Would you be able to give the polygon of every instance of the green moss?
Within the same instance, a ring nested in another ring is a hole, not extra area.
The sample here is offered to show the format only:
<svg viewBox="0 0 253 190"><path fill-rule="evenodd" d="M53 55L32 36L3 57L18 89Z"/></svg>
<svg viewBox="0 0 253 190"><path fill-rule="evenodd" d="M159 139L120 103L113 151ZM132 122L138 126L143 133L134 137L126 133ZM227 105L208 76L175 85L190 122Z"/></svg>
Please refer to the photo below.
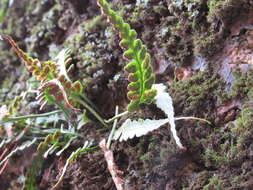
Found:
<svg viewBox="0 0 253 190"><path fill-rule="evenodd" d="M237 16L240 11L238 10L240 9L247 4L247 1L245 0L208 0L208 4L209 12L208 10L207 20L211 23L217 18L221 19L224 21L229 22L229 20L233 20L234 17Z"/></svg>
<svg viewBox="0 0 253 190"><path fill-rule="evenodd" d="M74 77L77 79L83 79L83 83L88 88L90 87L96 89L100 86L101 82L105 83L111 75L112 72L119 67L118 62L112 62L111 60L114 55L119 56L120 51L113 49L116 39L112 40L117 34L111 31L111 27L106 27L105 22L102 16L98 16L93 19L88 20L78 26L78 30L66 39L63 44L63 47L71 50L73 60L76 64L76 69ZM112 43L108 45L108 41Z"/></svg>
<svg viewBox="0 0 253 190"><path fill-rule="evenodd" d="M220 50L222 48L224 40L229 36L229 25L233 23L239 16L242 17L248 14L250 5L247 0L208 0L207 5L202 3L193 5L192 3L188 3L189 10L191 10L189 16L192 19L186 19L189 23L189 20L193 23L192 24L188 24L192 30L193 34L193 42L194 50L195 54L199 54L206 57L210 57ZM208 10L205 16L201 17L199 14L200 7L202 8L207 6ZM196 9L191 9L191 7L199 7ZM216 25L219 21L222 25ZM193 20L191 15L195 15Z"/></svg>
<svg viewBox="0 0 253 190"><path fill-rule="evenodd" d="M4 21L0 23L0 33L3 34L14 34L14 33L19 37L23 37L26 32L27 29L26 29L23 24L24 21L24 17L20 17L21 14L23 14L23 12L26 12L26 7L29 6L29 2L28 0L24 0L21 4L15 3L10 7L9 7L7 12L5 14L5 18L2 20ZM14 5L16 4L19 4L15 6ZM18 10L15 10L16 9Z"/></svg>
<svg viewBox="0 0 253 190"><path fill-rule="evenodd" d="M244 98L245 97L252 97L253 85L253 69L250 69L245 72L242 72L242 71L238 69L233 73L234 79L235 77L235 81L233 84L231 88L232 89L231 96L236 97Z"/></svg>
<svg viewBox="0 0 253 190"><path fill-rule="evenodd" d="M184 115L195 115L199 117L211 117L213 110L219 99L219 95L223 93L224 87L224 81L216 74L205 72L199 72L198 74L186 80L182 81L174 82L170 89L170 94L172 95L175 107L177 112Z"/></svg>
<svg viewBox="0 0 253 190"><path fill-rule="evenodd" d="M1 99L4 98L7 94L9 91L15 80L15 77L12 75L11 75L7 78L6 78L2 81L1 90L0 89L1 93ZM3 94L3 97L2 96Z"/></svg>
<svg viewBox="0 0 253 190"><path fill-rule="evenodd" d="M216 148L217 152L213 149L206 149L204 154L203 158L205 161L207 167L210 166L214 166L218 168L223 166L230 165L236 162L236 161L240 161L243 154L241 154L237 145L232 143L231 139L227 139L229 140L223 140L226 142L222 144L220 144L220 146ZM221 139L217 140L220 141Z"/></svg>
<svg viewBox="0 0 253 190"><path fill-rule="evenodd" d="M5 16L9 8L9 0L4 0L0 2L0 7L2 7L0 10L0 23L3 22Z"/></svg>
<svg viewBox="0 0 253 190"><path fill-rule="evenodd" d="M206 139L201 143L206 144L205 151L203 157L206 166L214 166L218 168L222 166L231 165L239 165L245 160L247 156L249 151L253 150L252 140L253 132L253 127L252 129L253 123L253 100L251 97L251 93L245 91L244 94L250 94L250 96L246 97L246 101L240 113L237 117L235 121L229 123L226 127L222 126L218 128Z"/></svg>
<svg viewBox="0 0 253 190"><path fill-rule="evenodd" d="M139 160L142 162L143 166L143 171L144 173L150 171L152 168L167 162L168 158L172 155L176 153L177 150L176 150L175 146L168 141L164 139L160 139L162 138L158 136L153 135L155 136L145 136L147 137L141 139L139 144L138 145L139 148L137 152L137 155L139 155Z"/></svg>
<svg viewBox="0 0 253 190"><path fill-rule="evenodd" d="M241 72L237 71L235 75L235 81L232 87L232 93L237 93L233 96L225 91L225 82L217 75L213 75L212 73L204 72L200 72L196 75L186 80L182 81L174 82L170 89L170 94L172 95L175 109L177 113L185 115L194 115L198 117L208 118L210 120L214 119L216 123L220 125L210 131L208 138L201 139L201 144L204 150L202 157L204 162L207 167L213 167L218 168L222 166L225 167L242 163L251 147L251 141L253 134L252 125L253 127L253 111L252 104L253 106L252 89L253 84L252 81L252 71L248 70L247 72ZM219 124L219 120L223 122L223 119L216 116L213 110L221 105L223 105L225 100L232 99L236 97L246 102L242 110L235 121L229 123L229 125L223 126L225 124ZM200 145L198 144L193 146L192 141L187 141L191 143L191 147ZM200 127L195 127L198 132ZM202 127L202 131L208 130Z"/></svg>
<svg viewBox="0 0 253 190"><path fill-rule="evenodd" d="M97 16L93 18L92 19L85 22L84 27L85 30L90 33L98 32L106 28L107 24L105 21L103 16L102 15L98 15L100 16Z"/></svg>
<svg viewBox="0 0 253 190"><path fill-rule="evenodd" d="M213 176L213 177L209 179L209 183L203 187L203 190L225 190L222 180L218 179L220 178L216 176Z"/></svg>
<svg viewBox="0 0 253 190"><path fill-rule="evenodd" d="M232 184L237 184L242 180L240 176L235 176L237 177L234 177L231 181Z"/></svg>
<svg viewBox="0 0 253 190"><path fill-rule="evenodd" d="M140 23L141 19L143 19L145 16L144 7L142 6L137 6L133 11L130 17L129 21L131 25L135 25L139 23Z"/></svg>
<svg viewBox="0 0 253 190"><path fill-rule="evenodd" d="M220 0L209 0L208 2L208 6L209 10L207 19L208 19L209 22L211 22L218 13L216 12L220 12L218 11L222 10L223 6L225 5L226 1Z"/></svg>
<svg viewBox="0 0 253 190"><path fill-rule="evenodd" d="M253 134L253 128L252 130L253 122L253 112L252 101L251 103L245 104L243 109L240 114L240 116L236 119L235 123L235 127L232 130L233 135L236 136L237 136L237 146L239 151L242 151L248 149L251 145L251 138Z"/></svg>
<svg viewBox="0 0 253 190"><path fill-rule="evenodd" d="M212 55L219 50L220 46L216 39L217 37L213 34L215 33L210 33L209 35L199 36L195 38L193 42L194 44L194 50L195 54L199 55L210 56Z"/></svg>

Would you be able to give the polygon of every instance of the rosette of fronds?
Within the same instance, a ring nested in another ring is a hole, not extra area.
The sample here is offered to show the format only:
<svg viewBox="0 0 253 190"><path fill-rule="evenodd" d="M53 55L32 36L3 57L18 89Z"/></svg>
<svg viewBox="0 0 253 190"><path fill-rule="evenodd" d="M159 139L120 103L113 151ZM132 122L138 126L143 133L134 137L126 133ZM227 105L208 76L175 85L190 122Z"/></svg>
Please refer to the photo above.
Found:
<svg viewBox="0 0 253 190"><path fill-rule="evenodd" d="M125 23L123 19L114 11L110 7L109 3L105 0L97 0L98 4L100 7L103 14L107 16L108 20L119 33L122 39L120 42L120 46L126 50L123 55L129 62L124 68L129 74L128 79L130 83L128 86L128 93L127 95L131 102L129 103L128 107L128 111L132 112L139 110L141 103L150 103L153 101L156 94L156 90L151 88L155 80L155 76L152 72L152 67L151 62L150 55L147 51L147 47L144 45L140 39L137 39L137 34L135 30L131 29L128 23Z"/></svg>
<svg viewBox="0 0 253 190"><path fill-rule="evenodd" d="M65 108L74 110L78 110L73 106L77 104L74 97L82 93L82 86L79 81L73 82L70 80L67 74L66 66L69 62L69 54L66 50L62 50L57 57L57 61L49 61L41 62L37 59L31 57L21 49L18 46L15 42L10 36L6 35L1 36L9 42L20 59L24 62L27 69L30 72L41 82L41 88L40 86L39 91L38 100L42 103L41 110L47 102L59 104L63 103Z"/></svg>

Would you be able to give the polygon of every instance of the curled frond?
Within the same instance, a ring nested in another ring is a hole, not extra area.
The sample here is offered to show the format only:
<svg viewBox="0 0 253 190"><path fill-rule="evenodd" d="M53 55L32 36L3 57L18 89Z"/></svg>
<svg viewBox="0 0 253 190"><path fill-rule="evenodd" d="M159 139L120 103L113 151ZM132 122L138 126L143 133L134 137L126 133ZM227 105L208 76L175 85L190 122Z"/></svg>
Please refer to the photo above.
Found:
<svg viewBox="0 0 253 190"><path fill-rule="evenodd" d="M40 89L38 89L40 93L39 94L37 97L39 100L40 101L42 102L45 97L49 96L53 96L54 98L53 102L60 102L64 101L65 102L64 107L67 108L77 111L81 111L80 110L74 107L68 98L67 94L65 90L66 87L67 88L69 89L74 88L74 84L72 87L72 83L65 83L65 88L62 86L62 84L59 80L55 79L54 79L47 82L43 83L43 85L38 88ZM42 104L41 109L42 109L44 104ZM44 93L45 95L45 96L43 95Z"/></svg>
<svg viewBox="0 0 253 190"><path fill-rule="evenodd" d="M106 0L98 0L97 2L100 7L103 14L106 15L108 20L119 33L122 39L120 42L120 46L126 50L123 55L124 58L130 62L124 68L129 74L128 79L130 83L128 86L128 97L131 101L128 106L128 111L132 112L133 111L137 111L139 108L141 103L150 103L153 101L156 94L156 90L151 88L155 80L155 76L152 72L152 67L151 62L150 55L147 51L147 47L143 44L141 40L137 38L137 34L135 30L131 29L128 23L125 23L123 19L114 11L110 7L110 6Z"/></svg>

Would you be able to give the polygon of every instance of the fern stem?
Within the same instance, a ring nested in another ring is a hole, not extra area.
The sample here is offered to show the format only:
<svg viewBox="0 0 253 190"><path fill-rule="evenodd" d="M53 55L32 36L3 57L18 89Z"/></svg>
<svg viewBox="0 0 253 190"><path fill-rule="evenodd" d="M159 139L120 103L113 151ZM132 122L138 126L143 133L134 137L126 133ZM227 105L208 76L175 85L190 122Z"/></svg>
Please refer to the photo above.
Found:
<svg viewBox="0 0 253 190"><path fill-rule="evenodd" d="M140 95L141 93L140 101L142 101L145 88L144 85L145 78L144 77L144 73L141 65L141 61L138 57L138 53L137 55L138 52L134 51L133 60L136 60L138 69L140 73L140 85L141 83L140 90ZM129 48L130 49L134 49L134 40L132 40L130 45Z"/></svg>
<svg viewBox="0 0 253 190"><path fill-rule="evenodd" d="M75 124L72 123L74 122L70 122L71 120L69 111L67 109L66 110L62 104L55 101L54 102L62 111L66 119L69 123L70 125L74 125L75 128Z"/></svg>
<svg viewBox="0 0 253 190"><path fill-rule="evenodd" d="M46 117L60 113L62 113L62 111L61 110L57 110L55 111L49 112L41 114L36 114L26 115L22 116L14 117L5 118L0 121L0 125L4 124L5 123L12 122L16 121L29 119L42 117Z"/></svg>
<svg viewBox="0 0 253 190"><path fill-rule="evenodd" d="M42 130L36 127L31 127L31 128L33 131L33 133L43 134L47 134L45 135L53 133L57 130L60 130L55 128L51 129L53 128L49 129L46 129ZM64 134L65 134L78 137L83 138L84 138L83 135L81 135L77 133L73 132L69 132L68 130L61 130L61 133ZM36 137L39 139L45 139L45 137ZM28 136L25 138L29 138Z"/></svg>
<svg viewBox="0 0 253 190"><path fill-rule="evenodd" d="M90 106L87 104L89 103L87 103L81 99L77 97L76 96L76 101L80 103L82 105L96 117L104 126L108 128L108 126L105 122L103 118Z"/></svg>
<svg viewBox="0 0 253 190"><path fill-rule="evenodd" d="M115 130L116 130L117 122L119 120L115 119L113 125L111 132L108 138L108 140L106 146L109 150L110 148L111 143ZM119 115L118 114L118 106L116 106L115 112L115 116Z"/></svg>
<svg viewBox="0 0 253 190"><path fill-rule="evenodd" d="M92 103L94 102L91 102L87 96L85 94L81 93L78 95L85 100L84 101L91 105L91 106L95 107L96 106Z"/></svg>
<svg viewBox="0 0 253 190"><path fill-rule="evenodd" d="M117 119L128 114L130 112L126 111L124 112L123 112L120 114L118 114L111 118L107 120L105 120L105 123L110 123L116 119Z"/></svg>
<svg viewBox="0 0 253 190"><path fill-rule="evenodd" d="M205 122L209 124L210 125L211 125L213 124L209 121L205 119L194 117L175 117L175 121L180 120L197 120Z"/></svg>

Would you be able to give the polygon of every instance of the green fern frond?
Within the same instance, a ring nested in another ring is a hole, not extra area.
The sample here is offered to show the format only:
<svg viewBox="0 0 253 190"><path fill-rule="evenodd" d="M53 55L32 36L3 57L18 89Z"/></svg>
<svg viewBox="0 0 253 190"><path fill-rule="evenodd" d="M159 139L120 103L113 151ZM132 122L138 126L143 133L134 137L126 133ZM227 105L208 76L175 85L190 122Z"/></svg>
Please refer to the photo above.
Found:
<svg viewBox="0 0 253 190"><path fill-rule="evenodd" d="M33 155L32 158L31 162L27 169L27 171L25 175L25 182L23 188L23 190L36 190L37 188L38 179L37 176L42 168L45 156L50 148L49 147L52 143L52 146L51 147L59 143L59 139L61 135L61 134L60 130L56 130L53 134L50 134L46 136L45 140L38 145L37 150Z"/></svg>
<svg viewBox="0 0 253 190"><path fill-rule="evenodd" d="M95 149L97 147L90 147L91 145L91 143L87 141L86 141L83 146L84 147L81 147L72 152L70 156L68 158L61 173L61 175L58 180L56 184L52 187L52 190L60 189L59 188L59 187L61 184L64 178L65 172L66 174L67 167L77 159L80 155L84 153Z"/></svg>
<svg viewBox="0 0 253 190"><path fill-rule="evenodd" d="M156 94L156 90L151 88L155 80L155 76L152 72L152 67L151 62L150 55L147 51L147 47L143 44L141 40L137 38L137 34L135 30L131 29L128 23L125 23L123 19L114 11L110 7L109 3L105 0L98 0L97 2L100 7L103 14L107 16L108 20L113 26L119 32L122 39L120 42L120 46L126 49L123 55L129 62L124 68L129 74L128 79L130 83L128 86L128 97L131 101L128 106L128 111L132 112L139 110L141 103L150 103L153 101Z"/></svg>
<svg viewBox="0 0 253 190"><path fill-rule="evenodd" d="M78 111L81 111L72 105L73 103L69 99L67 93L69 91L69 93L72 93L73 90L74 94L77 89L73 89L72 84L70 83L66 83L65 88L64 87L60 81L56 79L54 79L44 83L43 84L38 90L41 91L37 97L38 98L40 102L44 100L44 98L48 101L52 103L60 102L64 101L65 103L64 107L67 108ZM41 108L42 108L44 104L42 104ZM68 89L68 91L67 90L65 89ZM54 96L54 100L53 98Z"/></svg>

